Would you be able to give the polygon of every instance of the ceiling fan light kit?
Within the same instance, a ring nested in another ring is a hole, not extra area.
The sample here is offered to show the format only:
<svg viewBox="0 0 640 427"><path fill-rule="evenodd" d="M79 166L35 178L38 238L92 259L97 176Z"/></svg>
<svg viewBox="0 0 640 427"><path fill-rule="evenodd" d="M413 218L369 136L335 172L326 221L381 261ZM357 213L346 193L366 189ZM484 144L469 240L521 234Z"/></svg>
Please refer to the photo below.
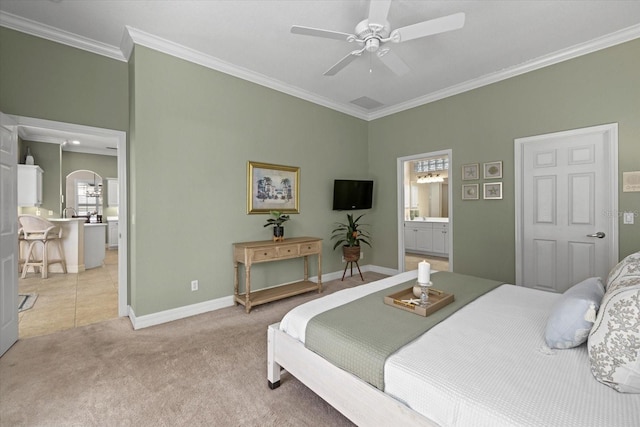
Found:
<svg viewBox="0 0 640 427"><path fill-rule="evenodd" d="M356 25L354 34L294 25L291 29L291 33L339 40L359 44L363 48L353 50L325 72L324 76L333 76L363 54L364 50L375 54L391 71L400 76L410 71L409 66L389 48L380 48L387 42L399 43L458 29L464 27L465 13L458 13L421 22L400 28L392 30L387 18L391 4L391 0L384 0L378 1L370 0L369 17L363 20Z"/></svg>

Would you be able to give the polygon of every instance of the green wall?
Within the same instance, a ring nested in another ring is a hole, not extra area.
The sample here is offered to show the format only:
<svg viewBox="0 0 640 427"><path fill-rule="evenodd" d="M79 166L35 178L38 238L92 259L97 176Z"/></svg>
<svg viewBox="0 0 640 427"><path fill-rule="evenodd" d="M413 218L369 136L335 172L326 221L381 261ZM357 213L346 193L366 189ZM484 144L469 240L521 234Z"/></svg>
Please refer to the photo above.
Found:
<svg viewBox="0 0 640 427"><path fill-rule="evenodd" d="M451 148L454 197L454 265L455 271L509 281L514 281L514 236L513 139L521 137L614 122L619 123L619 173L640 168L640 40L631 42L367 123L361 120L137 45L128 64L0 27L0 108L4 113L128 131L129 251L129 284L128 299L138 316L231 295L233 285L232 242L270 239L270 228L262 228L267 216L246 214L246 168L248 160L301 167L300 210L286 225L286 236L312 235L324 238L323 273L343 270L339 255L328 240L333 223L344 219L344 214L330 211L333 178L375 178L374 208L366 216L374 238L372 250L365 248L366 263L397 269L396 158ZM504 200L461 202L458 174L462 164L498 160L504 161ZM303 270L299 259L254 267L252 277L255 288L299 279ZM637 225L620 227L620 256L639 249L640 231ZM620 193L619 210L640 212L639 193ZM200 291L191 292L189 284L194 278L200 281Z"/></svg>
<svg viewBox="0 0 640 427"><path fill-rule="evenodd" d="M137 316L231 295L233 291L232 243L237 242L271 239L271 229L263 227L268 215L248 215L246 211L247 161L254 161L300 167L300 213L285 224L285 236L316 236L328 239L334 222L342 219L343 214L331 211L333 178L361 178L367 176L367 122L240 79L136 45L131 76L131 91L133 99L130 144L130 209L132 305ZM303 271L302 259L252 267L252 286L257 288L301 279ZM340 253L332 251L331 242L324 240L323 272L341 271ZM198 278L200 291L191 292L189 282ZM310 263L312 276L317 273L315 263Z"/></svg>
<svg viewBox="0 0 640 427"><path fill-rule="evenodd" d="M453 150L449 184L453 186L453 222L454 242L453 265L456 272L476 275L514 283L515 277L514 139L523 137L615 122L619 123L619 171L622 184L622 171L640 170L640 39L600 51L374 121L369 126L369 168L379 187L379 196L374 222L377 226L376 241L397 242L396 158L450 148ZM461 201L461 165L468 163L479 163L503 160L503 200ZM619 193L619 211L636 212L636 225L620 225L620 258L640 249L640 193ZM373 256L373 264L396 268L397 244L383 245L377 244Z"/></svg>
<svg viewBox="0 0 640 427"><path fill-rule="evenodd" d="M35 164L39 166L43 171L42 205L40 206L41 216L46 217L60 217L60 178L61 174L60 163L60 146L57 144L28 141L19 139L19 156L18 163L23 164L28 147L33 155ZM37 208L22 207L22 213L27 214L35 214ZM51 210L51 215L48 214Z"/></svg>
<svg viewBox="0 0 640 427"><path fill-rule="evenodd" d="M8 29L0 26L0 108L4 113L23 116L124 131L128 131L128 107L127 64L122 62Z"/></svg>

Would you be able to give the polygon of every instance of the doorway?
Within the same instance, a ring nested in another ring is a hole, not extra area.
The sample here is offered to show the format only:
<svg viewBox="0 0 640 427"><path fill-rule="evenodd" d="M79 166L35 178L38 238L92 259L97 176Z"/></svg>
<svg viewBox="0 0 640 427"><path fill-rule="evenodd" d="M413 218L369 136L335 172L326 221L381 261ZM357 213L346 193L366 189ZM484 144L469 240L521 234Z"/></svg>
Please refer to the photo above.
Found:
<svg viewBox="0 0 640 427"><path fill-rule="evenodd" d="M617 124L606 125L517 139L515 141L516 260L516 284L529 287L562 293L572 285L589 277L605 277L618 260L618 231L617 200L618 191L617 154Z"/></svg>
<svg viewBox="0 0 640 427"><path fill-rule="evenodd" d="M417 268L413 266L421 259L427 259L436 270L452 271L452 241L453 232L451 220L453 215L452 198L452 187L450 182L449 167L453 156L451 149L397 158L397 169L398 207L397 213L398 225L398 271L406 271Z"/></svg>
<svg viewBox="0 0 640 427"><path fill-rule="evenodd" d="M127 293L128 286L127 277L128 266L127 261L128 210L127 201L127 183L126 164L127 160L126 132L93 127L18 116L12 116L17 123L18 127L28 127L37 128L44 132L50 131L54 136L62 134L70 136L76 134L93 136L110 141L117 151L118 190L119 194L118 221L118 227L117 274L117 309L119 317L128 316Z"/></svg>

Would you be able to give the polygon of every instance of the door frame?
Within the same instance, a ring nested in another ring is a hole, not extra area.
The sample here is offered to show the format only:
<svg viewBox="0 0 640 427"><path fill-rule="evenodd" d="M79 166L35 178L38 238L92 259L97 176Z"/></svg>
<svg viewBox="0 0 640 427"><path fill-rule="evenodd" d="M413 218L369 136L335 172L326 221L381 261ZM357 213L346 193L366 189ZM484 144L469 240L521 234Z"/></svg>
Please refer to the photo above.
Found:
<svg viewBox="0 0 640 427"><path fill-rule="evenodd" d="M523 176L524 168L523 161L524 145L527 144L546 141L550 139L563 138L593 133L604 133L609 135L609 139L605 144L604 150L607 154L607 168L611 171L610 180L607 186L611 195L610 204L604 214L608 213L613 221L609 251L609 263L612 267L618 262L619 248L618 236L619 232L618 189L618 123L606 124L520 138L514 139L514 176L516 227L515 233L516 259L516 285L522 286L524 282L524 268L522 259L524 250L523 195Z"/></svg>
<svg viewBox="0 0 640 427"><path fill-rule="evenodd" d="M127 300L128 292L128 226L127 165L127 133L122 131L54 121L13 115L12 118L17 122L18 126L29 126L73 133L79 133L111 138L117 142L117 164L119 193L118 222L119 226L118 253L118 317L129 316Z"/></svg>
<svg viewBox="0 0 640 427"><path fill-rule="evenodd" d="M406 162L432 157L447 155L449 160L448 181L448 217L449 221L448 226L448 243L449 251L448 255L449 271L453 271L453 224L452 220L453 214L452 175L450 172L452 169L451 165L453 164L452 149L441 150L397 158L397 217L398 239L398 272L405 272L404 214L404 167Z"/></svg>

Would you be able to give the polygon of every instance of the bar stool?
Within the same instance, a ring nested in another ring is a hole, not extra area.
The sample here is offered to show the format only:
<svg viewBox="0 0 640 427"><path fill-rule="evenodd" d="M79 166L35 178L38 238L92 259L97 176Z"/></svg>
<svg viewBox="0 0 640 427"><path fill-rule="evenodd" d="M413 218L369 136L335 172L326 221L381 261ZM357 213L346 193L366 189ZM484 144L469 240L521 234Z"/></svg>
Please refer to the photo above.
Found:
<svg viewBox="0 0 640 427"><path fill-rule="evenodd" d="M25 258L23 258L23 254L27 252L22 247L26 245L28 248L28 242L24 239L24 235L22 227L20 226L18 221L18 239L19 243L18 252L18 272L21 273L22 271L23 266L25 262Z"/></svg>
<svg viewBox="0 0 640 427"><path fill-rule="evenodd" d="M60 262L64 273L67 273L66 265L63 248L61 243L62 235L62 229L50 222L38 216L32 215L19 215L19 221L22 232L23 240L29 243L26 255L24 259L24 265L22 271L22 278L26 277L29 267L33 267L35 272L38 266L41 270L41 274L42 278L48 278L48 266ZM56 242L59 258L49 259L49 242ZM35 249L37 243L42 243L42 253L40 258L38 258Z"/></svg>

